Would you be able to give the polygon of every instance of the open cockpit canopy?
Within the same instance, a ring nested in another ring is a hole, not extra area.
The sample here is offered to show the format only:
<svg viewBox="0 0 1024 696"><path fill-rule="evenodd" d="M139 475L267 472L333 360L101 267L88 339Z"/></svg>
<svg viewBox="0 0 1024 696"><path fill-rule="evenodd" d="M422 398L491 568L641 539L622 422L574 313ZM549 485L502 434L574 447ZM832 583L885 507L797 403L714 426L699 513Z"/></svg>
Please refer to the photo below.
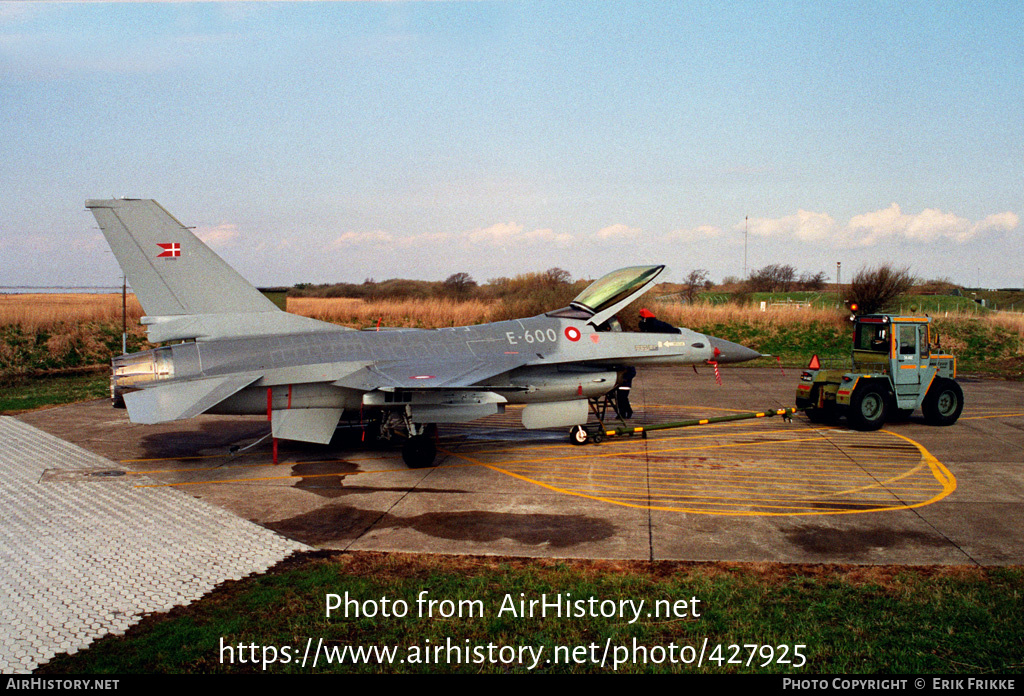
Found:
<svg viewBox="0 0 1024 696"><path fill-rule="evenodd" d="M587 286L567 307L550 313L549 316L569 317L589 320L596 325L602 323L653 286L654 282L665 270L665 265L637 266L624 268L611 272Z"/></svg>

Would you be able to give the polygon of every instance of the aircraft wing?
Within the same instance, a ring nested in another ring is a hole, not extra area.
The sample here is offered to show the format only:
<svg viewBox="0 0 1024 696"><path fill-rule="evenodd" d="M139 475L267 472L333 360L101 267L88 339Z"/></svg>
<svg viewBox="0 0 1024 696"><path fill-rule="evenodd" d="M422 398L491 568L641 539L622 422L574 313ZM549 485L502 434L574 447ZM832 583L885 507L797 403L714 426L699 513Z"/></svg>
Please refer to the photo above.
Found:
<svg viewBox="0 0 1024 696"><path fill-rule="evenodd" d="M466 359L458 360L434 358L379 361L333 382L335 386L347 387L365 391L403 389L458 389L470 387L484 380L521 366L527 363L527 356L509 355L502 359L494 360Z"/></svg>

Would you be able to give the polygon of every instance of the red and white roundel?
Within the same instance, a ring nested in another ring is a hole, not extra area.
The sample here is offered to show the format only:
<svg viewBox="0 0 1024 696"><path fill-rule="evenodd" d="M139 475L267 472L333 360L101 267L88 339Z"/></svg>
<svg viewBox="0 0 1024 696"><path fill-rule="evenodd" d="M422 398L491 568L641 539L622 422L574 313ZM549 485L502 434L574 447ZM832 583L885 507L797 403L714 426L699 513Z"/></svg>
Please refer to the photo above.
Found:
<svg viewBox="0 0 1024 696"><path fill-rule="evenodd" d="M565 329L564 333L567 339L573 342L579 341L581 337L581 332L576 327L570 326Z"/></svg>

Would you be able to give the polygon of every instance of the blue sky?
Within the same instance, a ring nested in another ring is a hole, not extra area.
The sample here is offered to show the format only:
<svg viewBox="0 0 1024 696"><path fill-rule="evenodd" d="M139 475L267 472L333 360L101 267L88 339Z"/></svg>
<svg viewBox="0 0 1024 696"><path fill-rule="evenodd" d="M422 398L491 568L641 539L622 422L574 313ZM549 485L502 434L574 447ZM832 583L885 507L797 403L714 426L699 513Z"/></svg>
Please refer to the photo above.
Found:
<svg viewBox="0 0 1024 696"><path fill-rule="evenodd" d="M743 275L744 219L748 216L748 270L779 262L833 277L839 260L846 280L858 267L886 262L908 266L919 276L997 287L1024 285L1024 12L1020 3L505 2L169 3L0 3L0 285L117 284L121 274L82 203L89 197L155 197L256 285L410 277L436 280L464 270L479 280L560 266L578 277L594 277L621 265L667 262L677 280L692 268L708 268L714 280Z"/></svg>

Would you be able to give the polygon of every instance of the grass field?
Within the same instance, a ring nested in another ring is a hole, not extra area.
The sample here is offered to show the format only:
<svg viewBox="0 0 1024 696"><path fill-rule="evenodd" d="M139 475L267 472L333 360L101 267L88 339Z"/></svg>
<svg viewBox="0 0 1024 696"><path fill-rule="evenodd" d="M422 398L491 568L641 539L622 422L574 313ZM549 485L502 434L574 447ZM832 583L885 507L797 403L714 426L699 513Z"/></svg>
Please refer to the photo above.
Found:
<svg viewBox="0 0 1024 696"><path fill-rule="evenodd" d="M80 654L56 658L38 671L43 674L163 672L264 672L262 660L293 646L293 662L267 665L266 672L412 673L613 672L852 674L1004 674L1024 671L1024 629L1018 619L1024 614L1024 571L1020 568L805 566L774 564L711 564L566 561L360 553L324 554L289 562L271 574L227 584L196 604L147 619L123 637L107 637ZM639 618L628 608L625 617L520 616L518 601L565 595L577 600L645 601ZM403 618L345 616L340 609L326 617L326 595L347 593L365 611L389 597L393 613L401 599L409 610ZM297 665L308 639L315 646L320 638L340 661L328 665L322 656L316 669ZM504 663L485 659L487 646L529 646L535 651ZM379 652L360 662L345 647L393 648L391 660ZM239 664L237 645L260 645L256 663ZM447 653L455 665L423 649L450 644L469 652ZM452 601L446 618L444 604L416 604L424 589L428 599ZM660 599L661 618L645 616ZM235 664L223 664L220 658L235 655ZM221 645L237 646L233 652L221 651ZM695 660L704 646L702 666Z"/></svg>
<svg viewBox="0 0 1024 696"><path fill-rule="evenodd" d="M0 415L10 415L42 407L72 403L109 396L109 372L102 368L75 375L65 375L42 377L16 376L0 377Z"/></svg>
<svg viewBox="0 0 1024 696"><path fill-rule="evenodd" d="M287 308L289 312L354 328L387 327L420 328L434 328L471 325L488 321L494 304L478 300L456 301L444 299L366 301L352 298L298 298L292 297L287 299Z"/></svg>
<svg viewBox="0 0 1024 696"><path fill-rule="evenodd" d="M63 325L88 323L121 324L122 312L122 298L120 294L99 294L81 293L53 294L39 293L35 294L0 294L0 326L17 326L25 330L51 329ZM138 325L143 312L134 294L127 296L127 322L129 327Z"/></svg>

